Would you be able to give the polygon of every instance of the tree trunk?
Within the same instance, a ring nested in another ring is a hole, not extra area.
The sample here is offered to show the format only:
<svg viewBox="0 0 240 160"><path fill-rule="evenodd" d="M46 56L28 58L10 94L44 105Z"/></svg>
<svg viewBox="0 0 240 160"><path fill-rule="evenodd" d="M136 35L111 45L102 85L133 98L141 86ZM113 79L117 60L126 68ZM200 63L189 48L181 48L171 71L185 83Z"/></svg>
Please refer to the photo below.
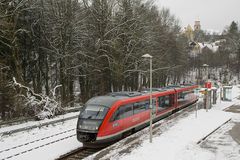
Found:
<svg viewBox="0 0 240 160"><path fill-rule="evenodd" d="M4 93L0 92L0 107L2 115L1 116L2 120L5 120L6 119L5 112L5 99L4 101L5 97L4 99Z"/></svg>
<svg viewBox="0 0 240 160"><path fill-rule="evenodd" d="M60 63L59 61L60 65L59 73L60 71L59 76L61 86L62 84L61 91L61 104L63 108L65 106L66 98L65 86L66 88L65 83L65 75L63 71L64 67L64 65L62 61L62 59L60 59Z"/></svg>
<svg viewBox="0 0 240 160"><path fill-rule="evenodd" d="M49 80L48 76L49 72L48 60L46 56L45 61L45 65L46 69L45 76L45 85L46 95L49 95Z"/></svg>

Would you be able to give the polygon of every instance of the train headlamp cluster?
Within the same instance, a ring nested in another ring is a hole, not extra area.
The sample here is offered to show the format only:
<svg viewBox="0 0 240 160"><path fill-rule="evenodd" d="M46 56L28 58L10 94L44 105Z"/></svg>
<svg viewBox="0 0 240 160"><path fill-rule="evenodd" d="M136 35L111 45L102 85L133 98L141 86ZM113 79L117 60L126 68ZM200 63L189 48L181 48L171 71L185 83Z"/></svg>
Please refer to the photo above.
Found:
<svg viewBox="0 0 240 160"><path fill-rule="evenodd" d="M95 125L90 126L92 125L83 125L79 124L79 127L78 125L79 129L90 130L98 130L99 128L99 126Z"/></svg>

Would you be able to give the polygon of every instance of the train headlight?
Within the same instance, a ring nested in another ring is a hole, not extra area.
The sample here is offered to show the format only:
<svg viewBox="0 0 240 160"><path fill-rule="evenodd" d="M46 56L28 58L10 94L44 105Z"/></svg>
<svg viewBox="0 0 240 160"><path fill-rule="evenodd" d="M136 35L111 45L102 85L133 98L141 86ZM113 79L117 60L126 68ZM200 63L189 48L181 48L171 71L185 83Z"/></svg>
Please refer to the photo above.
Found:
<svg viewBox="0 0 240 160"><path fill-rule="evenodd" d="M79 129L88 130L94 131L98 130L100 125L101 121L94 121L90 120L92 121L88 120L83 120L79 122L78 127Z"/></svg>

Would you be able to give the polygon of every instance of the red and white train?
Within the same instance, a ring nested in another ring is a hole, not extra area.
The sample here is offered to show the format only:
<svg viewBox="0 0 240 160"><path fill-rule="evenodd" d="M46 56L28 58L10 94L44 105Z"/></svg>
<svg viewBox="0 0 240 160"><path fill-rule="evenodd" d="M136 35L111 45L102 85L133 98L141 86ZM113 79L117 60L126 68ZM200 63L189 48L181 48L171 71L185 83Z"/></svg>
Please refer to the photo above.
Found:
<svg viewBox="0 0 240 160"><path fill-rule="evenodd" d="M115 92L104 96L100 96L92 98L87 102L80 113L78 120L77 127L77 139L82 142L84 146L91 147L95 147L107 145L149 125L150 112L149 105L149 100L150 96L149 91L144 91L142 92ZM194 93L194 89L198 87L197 85L189 85L187 86L170 86L165 88L159 89L153 89L152 97L153 99L153 122L157 121L181 109L182 108L194 103L198 100Z"/></svg>

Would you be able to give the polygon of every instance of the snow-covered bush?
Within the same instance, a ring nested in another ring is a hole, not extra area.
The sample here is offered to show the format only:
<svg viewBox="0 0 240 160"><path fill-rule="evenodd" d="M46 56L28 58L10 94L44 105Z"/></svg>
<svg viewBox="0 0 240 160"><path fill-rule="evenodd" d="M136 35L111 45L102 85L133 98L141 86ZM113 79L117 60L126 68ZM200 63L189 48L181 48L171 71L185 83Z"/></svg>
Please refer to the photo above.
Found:
<svg viewBox="0 0 240 160"><path fill-rule="evenodd" d="M26 103L24 105L26 110L32 112L32 113L38 120L41 119L50 118L58 114L62 111L61 105L56 101L56 94L55 96L56 90L57 88L61 87L61 85L57 85L52 91L51 89L51 95L47 96L48 95L39 94L35 93L32 89L17 82L15 78L13 78L13 85L16 89L24 90L24 93L23 91L19 92L17 96L22 98L22 102L23 101Z"/></svg>

